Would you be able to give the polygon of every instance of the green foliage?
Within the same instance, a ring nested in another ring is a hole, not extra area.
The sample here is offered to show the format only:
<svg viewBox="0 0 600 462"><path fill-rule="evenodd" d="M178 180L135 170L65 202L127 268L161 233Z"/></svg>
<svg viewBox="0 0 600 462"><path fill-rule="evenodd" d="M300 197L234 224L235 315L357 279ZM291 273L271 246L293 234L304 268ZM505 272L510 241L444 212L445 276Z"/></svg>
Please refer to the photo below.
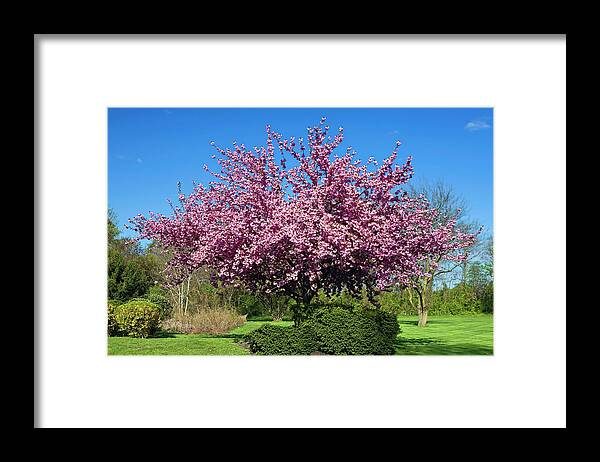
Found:
<svg viewBox="0 0 600 462"><path fill-rule="evenodd" d="M173 312L173 308L167 297L159 294L153 293L149 293L144 297L149 301L159 306L160 312L160 316L161 320L166 318L170 316Z"/></svg>
<svg viewBox="0 0 600 462"><path fill-rule="evenodd" d="M268 311L264 305L257 297L252 294L248 294L242 293L236 298L235 303L236 310L241 314L244 314L250 317L253 316L269 316Z"/></svg>
<svg viewBox="0 0 600 462"><path fill-rule="evenodd" d="M491 263L487 262L481 263L477 262L470 265L467 275L467 285L471 288L473 295L479 303L480 311L488 313L493 312L493 267Z"/></svg>
<svg viewBox="0 0 600 462"><path fill-rule="evenodd" d="M437 315L441 316L452 315L469 315L493 311L493 282L487 282L479 287L469 283L461 284L451 288L445 287L435 290L431 293L429 303L429 315ZM407 316L418 315L418 299L416 293L412 294L414 304L410 304L409 289L402 291L398 290L381 293L377 298L382 310L393 314Z"/></svg>
<svg viewBox="0 0 600 462"><path fill-rule="evenodd" d="M166 290L159 285L157 284L156 284L149 287L146 293L146 295L160 295L166 297L167 297L168 293L167 290Z"/></svg>
<svg viewBox="0 0 600 462"><path fill-rule="evenodd" d="M146 257L139 255L127 255L122 253L121 249L117 248L113 249L109 249L108 274L108 297L112 299L127 300L144 295L153 283L154 269L151 262L145 261Z"/></svg>
<svg viewBox="0 0 600 462"><path fill-rule="evenodd" d="M261 308L261 313L265 313L272 317L275 320L281 320L290 313L290 297L278 294L261 292L262 293L257 293L255 298L260 302Z"/></svg>
<svg viewBox="0 0 600 462"><path fill-rule="evenodd" d="M363 290L363 295L359 298L351 296L345 289L340 294L327 296L324 292L320 291L313 304L314 309L339 307L339 308L355 310L361 309L367 305L368 303L365 290Z"/></svg>
<svg viewBox="0 0 600 462"><path fill-rule="evenodd" d="M160 309L157 305L146 300L132 300L115 308L114 317L120 334L131 337L146 338L154 334L157 330L160 324Z"/></svg>
<svg viewBox="0 0 600 462"><path fill-rule="evenodd" d="M385 355L394 353L396 337L399 332L399 327L395 316L380 310L365 309L361 310L353 310L346 308L336 307L332 309L318 309L307 322L315 331L321 352L336 355Z"/></svg>
<svg viewBox="0 0 600 462"><path fill-rule="evenodd" d="M136 297L131 299L130 301L147 301L152 303L158 306L160 311L160 319L162 320L172 315L173 308L170 302L167 297L156 292L150 292L142 297Z"/></svg>
<svg viewBox="0 0 600 462"><path fill-rule="evenodd" d="M460 285L451 289L437 291L432 298L432 304L436 309L435 314L446 315L469 314L481 313L481 302L472 287Z"/></svg>
<svg viewBox="0 0 600 462"><path fill-rule="evenodd" d="M118 239L120 232L116 224L116 218L113 211L109 209L108 221L108 298L125 301L137 297L143 296L160 276L160 266L159 259L153 254L142 250L138 244L127 239Z"/></svg>
<svg viewBox="0 0 600 462"><path fill-rule="evenodd" d="M379 310L354 310L349 306L317 307L314 312L304 323L297 327L283 327L267 324L244 337L251 351L255 353L269 355L301 355L316 352L338 355L385 355L394 353L396 337L399 331L399 327L395 316Z"/></svg>
<svg viewBox="0 0 600 462"><path fill-rule="evenodd" d="M489 282L482 289L480 294L481 300L482 312L487 313L493 313L494 302L493 291L493 283Z"/></svg>
<svg viewBox="0 0 600 462"><path fill-rule="evenodd" d="M109 247L114 241L120 233L120 232L116 224L117 220L116 214L113 209L108 209L107 226L107 232Z"/></svg>
<svg viewBox="0 0 600 462"><path fill-rule="evenodd" d="M245 290L232 287L222 287L218 290L223 292L222 299L226 301L226 304L234 308L239 314L250 316L259 316L263 315L267 316L271 316L276 313L273 312L273 308L257 295L245 291Z"/></svg>
<svg viewBox="0 0 600 462"><path fill-rule="evenodd" d="M307 355L319 350L319 345L316 340L315 333L311 326L305 325L298 327L286 327L266 324L245 336L244 339L248 344L251 351L261 355Z"/></svg>
<svg viewBox="0 0 600 462"><path fill-rule="evenodd" d="M117 336L119 333L119 329L115 317L115 310L119 303L109 299L107 308L108 318L108 329L107 329L109 337Z"/></svg>

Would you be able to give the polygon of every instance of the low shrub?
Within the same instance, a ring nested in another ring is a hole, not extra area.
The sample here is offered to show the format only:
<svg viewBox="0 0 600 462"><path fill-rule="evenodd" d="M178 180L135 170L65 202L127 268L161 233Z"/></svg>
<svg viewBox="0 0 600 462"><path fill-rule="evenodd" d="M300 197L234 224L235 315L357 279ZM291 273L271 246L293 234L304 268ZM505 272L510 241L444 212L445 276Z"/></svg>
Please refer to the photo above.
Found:
<svg viewBox="0 0 600 462"><path fill-rule="evenodd" d="M396 337L400 330L396 317L392 314L379 310L363 309L354 310L350 307L333 306L335 307L319 308L302 324L298 327L287 327L275 326L267 324L245 336L244 339L253 353L264 355L302 355L317 352L336 355L385 355L394 354Z"/></svg>
<svg viewBox="0 0 600 462"><path fill-rule="evenodd" d="M302 325L299 327L288 327L265 324L256 330L246 335L244 339L251 351L260 355L307 355L319 350L319 347L314 330L310 325Z"/></svg>
<svg viewBox="0 0 600 462"><path fill-rule="evenodd" d="M221 334L244 324L246 320L246 316L229 309L203 309L185 315L181 314L176 314L162 322L162 327L165 331L180 333L190 333L197 334L201 333L212 334Z"/></svg>
<svg viewBox="0 0 600 462"><path fill-rule="evenodd" d="M132 300L115 308L114 317L120 334L131 337L146 338L150 336L156 332L160 324L160 309L157 305L146 300Z"/></svg>
<svg viewBox="0 0 600 462"><path fill-rule="evenodd" d="M331 309L318 309L307 322L314 329L321 352L336 355L385 355L394 354L396 337L399 332L399 326L395 315L379 310L366 309L362 310L350 310L340 307L335 307Z"/></svg>

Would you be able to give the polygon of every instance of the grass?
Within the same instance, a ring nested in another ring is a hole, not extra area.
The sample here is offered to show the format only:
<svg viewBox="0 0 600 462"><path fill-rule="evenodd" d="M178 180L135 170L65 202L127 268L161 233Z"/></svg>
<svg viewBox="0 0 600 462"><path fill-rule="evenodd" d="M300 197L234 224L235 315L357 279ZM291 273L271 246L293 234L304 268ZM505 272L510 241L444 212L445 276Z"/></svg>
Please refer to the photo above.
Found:
<svg viewBox="0 0 600 462"><path fill-rule="evenodd" d="M158 337L144 339L121 337L109 337L108 342L108 355L228 355L250 355L249 351L240 346L236 341L241 340L246 334L268 322L272 324L285 326L292 325L292 322L284 321L279 322L259 321L250 321L224 334L217 335L199 334L177 334L161 333Z"/></svg>
<svg viewBox="0 0 600 462"><path fill-rule="evenodd" d="M483 315L447 316L430 316L425 327L417 327L417 316L400 316L399 321L401 332L397 339L396 355L493 355L493 315Z"/></svg>
<svg viewBox="0 0 600 462"><path fill-rule="evenodd" d="M401 330L397 340L396 355L493 355L493 319L491 315L474 315L472 316L430 316L427 327L417 327L417 316L402 316L398 318ZM121 337L112 337L108 339L108 355L246 355L250 353L237 342L246 334L266 323L284 326L291 326L293 322L287 321L274 322L253 320L224 334L217 335L195 334L173 334L163 333L154 338L140 339Z"/></svg>

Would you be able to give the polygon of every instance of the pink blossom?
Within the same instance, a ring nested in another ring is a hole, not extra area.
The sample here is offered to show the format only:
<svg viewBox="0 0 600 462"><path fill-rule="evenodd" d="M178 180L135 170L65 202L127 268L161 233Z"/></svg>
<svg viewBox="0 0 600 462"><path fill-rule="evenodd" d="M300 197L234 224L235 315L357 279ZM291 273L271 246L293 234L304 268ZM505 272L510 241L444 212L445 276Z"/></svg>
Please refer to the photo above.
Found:
<svg viewBox="0 0 600 462"><path fill-rule="evenodd" d="M174 283L197 268L207 267L221 283L247 287L254 291L284 293L304 302L310 301L320 289L331 295L345 288L355 294L364 286L381 290L396 284L410 286L415 277L423 275L423 260L433 257L437 260L460 260L464 258L463 249L473 244L476 235L460 233L454 219L442 226L434 226L436 213L423 197L409 197L402 188L414 174L410 156L403 164L395 164L400 141L381 165L376 162L362 163L350 148L343 154L333 154L343 140L343 128L330 138L324 117L317 126L308 128L307 146L302 138L285 139L266 125L266 145L249 150L235 143L232 149L217 148L219 170L210 172L214 178L207 186L197 185L188 197L180 195L181 204L170 217L152 213L147 217L139 215L130 220L140 239L150 239L173 254L167 268Z"/></svg>

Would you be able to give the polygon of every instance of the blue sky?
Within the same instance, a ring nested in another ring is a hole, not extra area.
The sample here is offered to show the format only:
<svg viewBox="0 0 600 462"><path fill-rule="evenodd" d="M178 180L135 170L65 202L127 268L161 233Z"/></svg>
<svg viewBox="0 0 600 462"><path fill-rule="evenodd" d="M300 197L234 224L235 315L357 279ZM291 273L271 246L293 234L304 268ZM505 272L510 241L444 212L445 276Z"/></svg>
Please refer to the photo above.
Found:
<svg viewBox="0 0 600 462"><path fill-rule="evenodd" d="M139 213L146 215L149 211L170 214L169 199L176 203L178 180L182 183L183 192L187 194L192 189L192 181L205 184L211 177L201 168L205 163L216 169L216 161L210 158L216 152L210 145L211 140L221 147L229 147L234 140L249 147L264 145L266 123L285 136L306 137L306 126L317 124L323 115L335 133L340 125L344 127L344 144L338 148L342 154L349 145L357 151L357 157L365 161L371 156L379 160L387 157L394 148L395 139L402 142L398 157L399 162L412 155L415 174L411 182L443 180L465 198L470 209L469 218L484 225L486 234L491 233L493 224L493 108L263 108L108 108L108 204L116 213L121 231L128 219Z"/></svg>

